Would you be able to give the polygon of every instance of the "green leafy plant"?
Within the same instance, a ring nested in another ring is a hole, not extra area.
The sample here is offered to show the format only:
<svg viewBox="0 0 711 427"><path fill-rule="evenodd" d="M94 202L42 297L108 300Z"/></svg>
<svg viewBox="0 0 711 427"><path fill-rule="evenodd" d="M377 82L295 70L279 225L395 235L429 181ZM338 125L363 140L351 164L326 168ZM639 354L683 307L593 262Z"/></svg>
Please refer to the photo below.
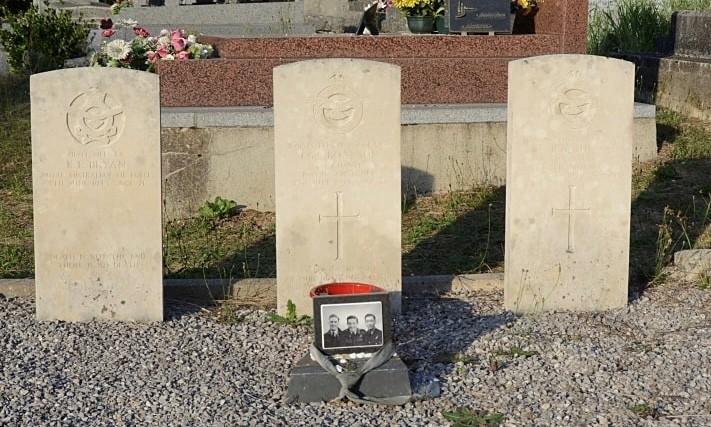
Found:
<svg viewBox="0 0 711 427"><path fill-rule="evenodd" d="M711 276L708 275L710 274L705 273L701 273L698 278L697 287L701 290L707 290L711 289Z"/></svg>
<svg viewBox="0 0 711 427"><path fill-rule="evenodd" d="M498 412L488 413L481 411L475 411L464 408L461 408L454 411L446 411L442 412L442 416L448 421L452 427L498 427L503 423L504 415Z"/></svg>
<svg viewBox="0 0 711 427"><path fill-rule="evenodd" d="M641 402L643 403L636 404L629 407L629 409L639 417L642 418L646 418L650 417L654 419L658 418L659 414L657 408L651 406L645 402Z"/></svg>
<svg viewBox="0 0 711 427"><path fill-rule="evenodd" d="M213 202L206 201L204 205L199 208L199 213L202 218L208 220L227 218L235 214L237 209L237 205L235 201L224 199L218 196Z"/></svg>
<svg viewBox="0 0 711 427"><path fill-rule="evenodd" d="M301 326L308 327L312 325L312 320L310 316L305 315L297 316L296 311L296 307L294 303L290 300L288 300L287 305L287 312L285 316L282 316L276 313L272 313L268 314L267 319L276 324L297 327Z"/></svg>
<svg viewBox="0 0 711 427"><path fill-rule="evenodd" d="M47 7L40 9L33 4L26 11L13 14L7 7L0 7L0 23L6 24L8 28L0 28L0 40L8 56L8 60L11 70L14 74L29 74L62 68L67 59L83 56L86 51L89 30L81 17L76 23L72 18L71 12Z"/></svg>

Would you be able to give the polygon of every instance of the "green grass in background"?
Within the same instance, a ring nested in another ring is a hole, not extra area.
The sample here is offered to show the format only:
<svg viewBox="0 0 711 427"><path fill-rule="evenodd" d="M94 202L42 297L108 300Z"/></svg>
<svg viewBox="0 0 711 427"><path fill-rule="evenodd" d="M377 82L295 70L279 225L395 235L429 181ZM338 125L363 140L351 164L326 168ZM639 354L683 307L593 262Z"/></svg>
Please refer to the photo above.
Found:
<svg viewBox="0 0 711 427"><path fill-rule="evenodd" d="M711 11L711 0L664 0L658 3L650 0L619 0L606 7L592 9L589 17L588 34L588 53L599 55L608 55L616 53L652 53L656 51L657 40L670 35L672 12L682 10Z"/></svg>
<svg viewBox="0 0 711 427"><path fill-rule="evenodd" d="M15 78L0 79L0 277L26 277L33 272L32 235L31 155L30 132L29 85L27 79Z"/></svg>

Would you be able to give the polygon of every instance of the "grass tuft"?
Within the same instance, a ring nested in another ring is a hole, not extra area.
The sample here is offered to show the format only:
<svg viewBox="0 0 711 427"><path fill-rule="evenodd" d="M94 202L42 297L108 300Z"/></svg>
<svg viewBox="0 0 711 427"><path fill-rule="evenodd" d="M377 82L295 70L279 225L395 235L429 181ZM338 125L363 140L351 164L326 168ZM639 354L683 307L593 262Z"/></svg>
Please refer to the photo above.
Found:
<svg viewBox="0 0 711 427"><path fill-rule="evenodd" d="M650 418L657 419L659 416L657 408L652 406L645 402L643 402L630 406L629 408L634 414L641 418Z"/></svg>
<svg viewBox="0 0 711 427"><path fill-rule="evenodd" d="M524 358L528 358L534 356L539 355L539 352L534 350L525 350L518 346L513 346L507 349L501 349L496 351L495 355L498 356L516 358L520 357Z"/></svg>
<svg viewBox="0 0 711 427"><path fill-rule="evenodd" d="M453 411L446 411L442 412L442 416L449 422L452 427L498 427L504 422L504 415L497 412L490 413L482 411L477 411L464 408L460 408Z"/></svg>

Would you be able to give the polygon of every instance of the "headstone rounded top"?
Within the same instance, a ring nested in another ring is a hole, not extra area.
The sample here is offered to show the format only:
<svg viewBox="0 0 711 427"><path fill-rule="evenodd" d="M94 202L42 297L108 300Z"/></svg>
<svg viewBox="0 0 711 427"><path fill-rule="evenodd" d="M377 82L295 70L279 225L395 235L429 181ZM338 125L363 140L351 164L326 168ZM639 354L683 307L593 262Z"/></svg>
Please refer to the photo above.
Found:
<svg viewBox="0 0 711 427"><path fill-rule="evenodd" d="M119 78L134 80L153 81L157 83L159 79L157 74L136 70L122 68L104 67L95 67L83 67L69 68L57 70L34 74L30 76L30 82L51 79L70 79L85 78L88 76L96 76L96 78L108 79Z"/></svg>
<svg viewBox="0 0 711 427"><path fill-rule="evenodd" d="M561 61L566 61L572 64L609 64L614 66L625 67L634 71L634 63L620 59L594 55L578 54L555 54L553 55L544 55L519 59L509 62L509 69L525 65L530 65L545 64L549 62L553 62L557 65L561 65Z"/></svg>
<svg viewBox="0 0 711 427"><path fill-rule="evenodd" d="M397 65L384 62L369 60L350 58L321 58L290 63L274 67L274 75L285 73L292 73L296 70L303 69L335 68L346 67L361 67L365 70L373 69L374 71L383 72L387 71L396 72L400 72L401 67Z"/></svg>

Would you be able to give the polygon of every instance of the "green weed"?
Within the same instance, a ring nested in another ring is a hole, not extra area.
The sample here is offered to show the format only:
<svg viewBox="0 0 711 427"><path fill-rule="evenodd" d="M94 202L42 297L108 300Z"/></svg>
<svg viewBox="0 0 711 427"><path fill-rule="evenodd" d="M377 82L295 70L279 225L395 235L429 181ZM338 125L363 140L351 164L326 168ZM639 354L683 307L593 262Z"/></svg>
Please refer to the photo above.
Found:
<svg viewBox="0 0 711 427"><path fill-rule="evenodd" d="M674 143L673 147L672 156L675 160L706 159L711 158L711 132L697 126L684 126L681 133Z"/></svg>
<svg viewBox="0 0 711 427"><path fill-rule="evenodd" d="M208 220L223 219L234 215L237 210L237 205L235 201L224 199L218 196L213 202L207 201L199 208L199 214L203 219Z"/></svg>
<svg viewBox="0 0 711 427"><path fill-rule="evenodd" d="M313 325L311 317L306 315L297 316L296 311L296 306L290 299L287 303L287 312L285 316L282 316L276 313L270 313L267 315L267 319L276 324L289 326L294 327L310 327Z"/></svg>
<svg viewBox="0 0 711 427"><path fill-rule="evenodd" d="M630 406L629 408L634 414L641 418L646 418L650 417L655 419L659 416L657 408L650 406L647 402L643 402Z"/></svg>
<svg viewBox="0 0 711 427"><path fill-rule="evenodd" d="M539 352L534 350L529 351L525 350L518 346L513 346L508 349L503 349L499 350L494 354L497 356L516 358L519 357L528 358L539 354Z"/></svg>
<svg viewBox="0 0 711 427"><path fill-rule="evenodd" d="M498 412L488 413L488 412L472 410L464 408L460 408L454 411L446 411L442 412L442 416L448 421L452 427L498 427L504 422L504 415Z"/></svg>

